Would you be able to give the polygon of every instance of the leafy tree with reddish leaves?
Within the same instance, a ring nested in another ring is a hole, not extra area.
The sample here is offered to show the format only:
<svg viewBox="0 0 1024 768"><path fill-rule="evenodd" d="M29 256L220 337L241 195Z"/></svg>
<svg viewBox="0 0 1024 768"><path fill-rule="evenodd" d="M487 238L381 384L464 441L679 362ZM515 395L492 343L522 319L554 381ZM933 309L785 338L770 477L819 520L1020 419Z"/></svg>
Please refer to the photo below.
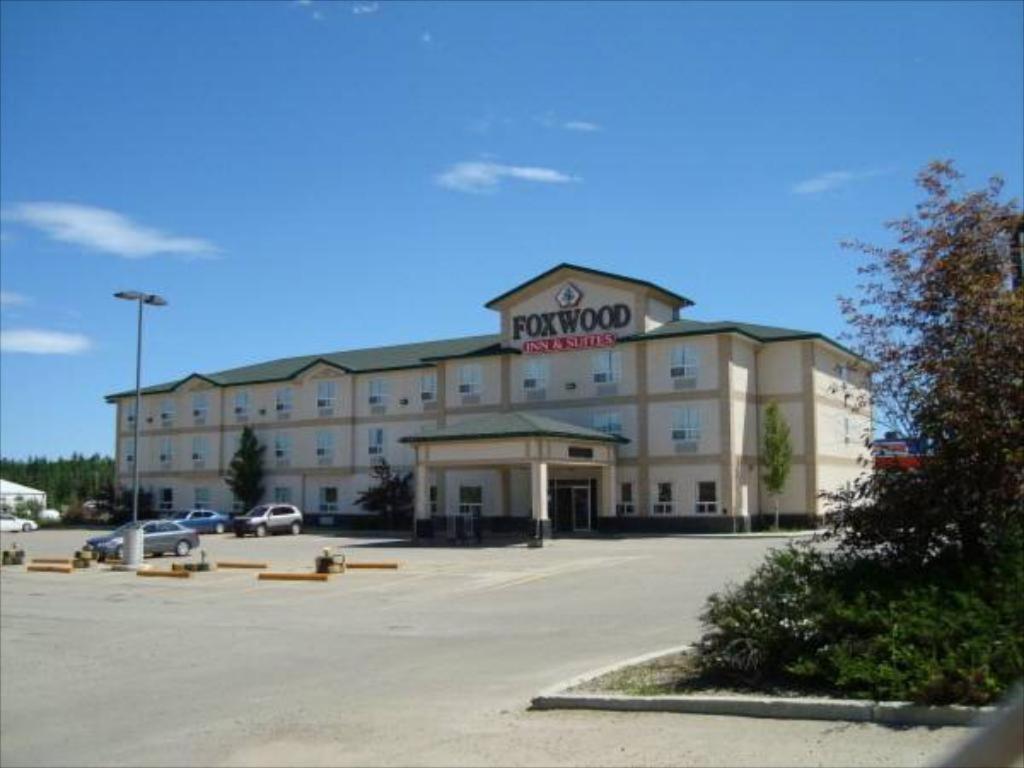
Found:
<svg viewBox="0 0 1024 768"><path fill-rule="evenodd" d="M919 471L876 471L861 478L852 488L830 495L834 536L845 550L919 562L953 551L970 562L982 562L999 547L1021 548L1024 505L1024 292L1021 287L1019 239L1023 224L1018 202L1002 200L1002 180L993 177L981 190L962 190L962 176L951 162L933 162L917 176L925 197L914 214L887 224L897 237L892 248L858 242L843 244L866 255L858 297L841 299L842 310L852 327L851 346L871 364L871 399L876 419L919 441L926 451Z"/></svg>

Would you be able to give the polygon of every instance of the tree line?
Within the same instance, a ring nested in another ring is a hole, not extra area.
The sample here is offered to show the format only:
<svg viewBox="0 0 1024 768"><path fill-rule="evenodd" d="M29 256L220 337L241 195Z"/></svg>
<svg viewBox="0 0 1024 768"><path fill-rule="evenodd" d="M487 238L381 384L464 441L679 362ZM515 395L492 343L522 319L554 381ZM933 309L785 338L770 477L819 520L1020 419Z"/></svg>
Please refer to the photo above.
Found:
<svg viewBox="0 0 1024 768"><path fill-rule="evenodd" d="M54 508L62 508L66 506L76 506L87 500L112 497L115 473L115 462L111 457L98 454L87 456L73 452L70 457L53 459L42 457L30 457L26 459L0 458L0 478L47 492L47 506Z"/></svg>

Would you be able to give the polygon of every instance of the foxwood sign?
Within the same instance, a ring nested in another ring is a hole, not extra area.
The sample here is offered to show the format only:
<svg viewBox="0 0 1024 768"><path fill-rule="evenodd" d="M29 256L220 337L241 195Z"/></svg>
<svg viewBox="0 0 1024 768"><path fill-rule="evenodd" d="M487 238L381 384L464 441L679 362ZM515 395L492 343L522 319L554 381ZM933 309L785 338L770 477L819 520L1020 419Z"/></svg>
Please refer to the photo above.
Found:
<svg viewBox="0 0 1024 768"><path fill-rule="evenodd" d="M512 320L513 340L523 339L522 350L526 353L542 353L604 347L614 345L617 338L615 331L628 326L631 320L631 309L624 303L608 304L595 308L578 306L583 297L582 291L572 283L567 283L556 292L555 299L560 309L556 311L514 316Z"/></svg>

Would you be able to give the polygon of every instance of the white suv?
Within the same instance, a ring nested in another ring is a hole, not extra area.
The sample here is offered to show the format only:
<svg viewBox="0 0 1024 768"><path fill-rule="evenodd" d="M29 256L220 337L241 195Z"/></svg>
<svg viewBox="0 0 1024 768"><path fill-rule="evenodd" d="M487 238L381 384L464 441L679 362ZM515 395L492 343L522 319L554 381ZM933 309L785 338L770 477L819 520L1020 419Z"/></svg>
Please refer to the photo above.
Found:
<svg viewBox="0 0 1024 768"><path fill-rule="evenodd" d="M296 506L284 504L267 504L257 506L240 516L233 518L233 528L236 536L242 537L250 533L260 538L273 533L290 533L294 535L300 534L303 520L302 512Z"/></svg>

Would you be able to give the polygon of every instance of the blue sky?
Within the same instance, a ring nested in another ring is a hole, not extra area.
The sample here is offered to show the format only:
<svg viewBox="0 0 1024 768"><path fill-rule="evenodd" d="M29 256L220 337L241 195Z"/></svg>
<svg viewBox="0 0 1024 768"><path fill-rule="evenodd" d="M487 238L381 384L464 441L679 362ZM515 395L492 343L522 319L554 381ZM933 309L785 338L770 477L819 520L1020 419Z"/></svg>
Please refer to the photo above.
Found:
<svg viewBox="0 0 1024 768"><path fill-rule="evenodd" d="M1024 163L1024 16L1021 3L503 3L316 2L245 2L0 3L0 272L3 351L0 357L0 453L13 457L113 450L113 411L101 398L133 382L134 308L110 296L123 287L159 292L171 303L147 314L144 380L150 383L275 357L488 332L497 326L484 301L556 263L566 260L650 279L695 299L694 319L738 319L839 334L843 328L834 297L853 288L856 259L837 247L843 238L883 239L880 223L910 210L917 198L912 176L931 158L953 157L974 185L993 172L1005 175L1009 194L1020 196Z"/></svg>

